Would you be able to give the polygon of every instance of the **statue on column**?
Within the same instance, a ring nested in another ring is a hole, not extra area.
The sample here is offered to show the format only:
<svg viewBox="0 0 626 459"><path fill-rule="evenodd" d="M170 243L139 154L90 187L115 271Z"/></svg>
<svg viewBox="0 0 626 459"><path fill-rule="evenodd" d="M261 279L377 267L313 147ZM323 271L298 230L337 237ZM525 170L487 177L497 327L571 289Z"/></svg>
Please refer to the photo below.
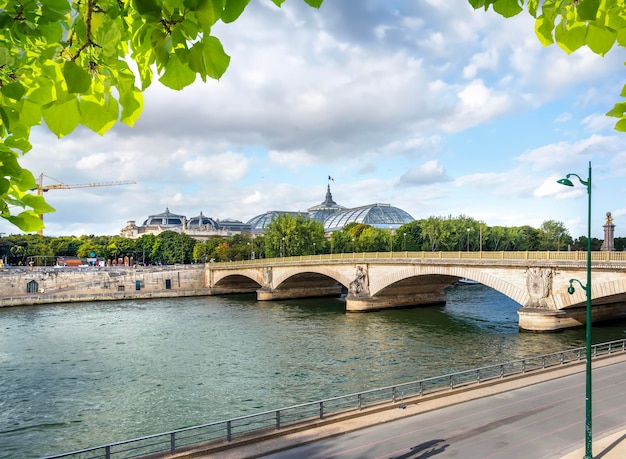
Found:
<svg viewBox="0 0 626 459"><path fill-rule="evenodd" d="M614 244L614 232L615 226L613 223L613 218L611 212L606 212L606 221L603 226L604 232L604 240L600 251L615 251Z"/></svg>

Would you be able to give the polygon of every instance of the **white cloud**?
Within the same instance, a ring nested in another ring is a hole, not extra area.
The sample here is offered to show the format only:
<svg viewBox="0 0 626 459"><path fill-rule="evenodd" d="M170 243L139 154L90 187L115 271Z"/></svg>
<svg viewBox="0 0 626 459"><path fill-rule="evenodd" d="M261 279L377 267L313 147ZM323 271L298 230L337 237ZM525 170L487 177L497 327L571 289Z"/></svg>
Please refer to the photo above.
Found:
<svg viewBox="0 0 626 459"><path fill-rule="evenodd" d="M401 186L418 186L450 181L452 180L447 174L442 164L434 159L411 169L401 176L398 185Z"/></svg>

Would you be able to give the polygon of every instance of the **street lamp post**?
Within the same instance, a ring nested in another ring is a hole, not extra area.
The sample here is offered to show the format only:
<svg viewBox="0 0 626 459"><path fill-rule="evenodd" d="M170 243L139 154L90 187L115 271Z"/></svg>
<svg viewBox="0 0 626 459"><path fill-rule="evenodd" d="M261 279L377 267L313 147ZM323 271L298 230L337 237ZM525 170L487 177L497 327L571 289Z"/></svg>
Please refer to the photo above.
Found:
<svg viewBox="0 0 626 459"><path fill-rule="evenodd" d="M467 252L469 252L469 242L470 232L470 228L467 228Z"/></svg>
<svg viewBox="0 0 626 459"><path fill-rule="evenodd" d="M313 255L317 254L316 253L316 242L313 242Z"/></svg>
<svg viewBox="0 0 626 459"><path fill-rule="evenodd" d="M592 373L591 358L592 322L591 299L592 295L591 288L591 201L592 179L592 171L591 162L589 162L588 177L587 182L576 174L567 174L565 178L557 181L557 183L567 186L575 186L569 178L575 176L579 180L581 184L587 188L588 200L588 226L587 249L587 281L585 286L578 279L570 279L568 290L568 294L573 294L575 290L573 286L574 282L578 283L582 289L586 292L586 398L585 421L585 454L584 459L592 459Z"/></svg>
<svg viewBox="0 0 626 459"><path fill-rule="evenodd" d="M406 232L404 232L403 235L403 250L406 251Z"/></svg>

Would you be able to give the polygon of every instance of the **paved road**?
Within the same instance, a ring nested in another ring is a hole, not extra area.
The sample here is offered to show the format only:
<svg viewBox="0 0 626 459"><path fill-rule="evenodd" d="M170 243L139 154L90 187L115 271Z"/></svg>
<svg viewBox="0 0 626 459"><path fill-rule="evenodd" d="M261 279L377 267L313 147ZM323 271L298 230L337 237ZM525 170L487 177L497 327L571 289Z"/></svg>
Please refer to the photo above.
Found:
<svg viewBox="0 0 626 459"><path fill-rule="evenodd" d="M585 374L580 373L559 379L459 404L316 441L284 451L257 457L277 459L304 458L378 459L471 458L511 458L558 458L584 445L585 393ZM626 426L626 362L596 369L593 373L593 434L596 439L618 432ZM594 451L596 457L611 458L606 452Z"/></svg>

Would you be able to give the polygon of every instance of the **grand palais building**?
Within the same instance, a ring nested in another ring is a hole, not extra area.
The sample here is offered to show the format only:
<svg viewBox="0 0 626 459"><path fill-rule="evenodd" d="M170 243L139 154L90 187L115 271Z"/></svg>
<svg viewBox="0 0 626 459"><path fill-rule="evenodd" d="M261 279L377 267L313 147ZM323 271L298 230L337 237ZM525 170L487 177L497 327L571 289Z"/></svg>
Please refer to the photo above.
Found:
<svg viewBox="0 0 626 459"><path fill-rule="evenodd" d="M302 215L322 223L327 234L340 230L347 225L354 222L366 224L378 228L398 229L402 225L414 221L413 217L405 211L387 204L377 203L354 208L347 208L338 204L333 200L329 184L323 203L308 208L306 212L279 211L273 210L256 216L245 223L237 220L229 219L215 219L202 214L188 219L186 216L170 212L168 208L163 213L151 215L140 225L136 225L136 221L129 221L120 233L122 237L135 239L145 234L156 234L168 230L186 234L199 240L205 240L212 237L221 237L244 233L248 233L253 236L261 235L274 218L280 215L289 214L294 216Z"/></svg>

